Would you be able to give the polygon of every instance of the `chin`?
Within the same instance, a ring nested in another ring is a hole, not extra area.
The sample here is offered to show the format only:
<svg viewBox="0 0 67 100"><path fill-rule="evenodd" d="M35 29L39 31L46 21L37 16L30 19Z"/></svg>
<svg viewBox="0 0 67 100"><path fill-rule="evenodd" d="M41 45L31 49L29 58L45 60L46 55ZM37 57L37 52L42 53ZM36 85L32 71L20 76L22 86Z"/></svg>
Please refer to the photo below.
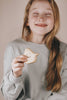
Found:
<svg viewBox="0 0 67 100"><path fill-rule="evenodd" d="M43 36L47 33L39 32L34 32L36 36L36 33L38 35L42 35Z"/></svg>

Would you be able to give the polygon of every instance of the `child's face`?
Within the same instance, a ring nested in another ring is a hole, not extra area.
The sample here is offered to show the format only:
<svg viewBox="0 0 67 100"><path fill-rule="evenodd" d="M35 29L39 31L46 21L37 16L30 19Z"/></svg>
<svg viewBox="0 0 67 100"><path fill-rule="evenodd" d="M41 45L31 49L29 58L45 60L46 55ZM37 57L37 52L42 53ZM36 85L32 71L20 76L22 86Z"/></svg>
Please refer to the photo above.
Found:
<svg viewBox="0 0 67 100"><path fill-rule="evenodd" d="M52 30L54 25L54 18L52 9L48 1L34 1L32 5L31 6L30 11L29 9L28 23L29 26L31 30L31 33L34 33L36 36L36 34L44 36L44 35Z"/></svg>

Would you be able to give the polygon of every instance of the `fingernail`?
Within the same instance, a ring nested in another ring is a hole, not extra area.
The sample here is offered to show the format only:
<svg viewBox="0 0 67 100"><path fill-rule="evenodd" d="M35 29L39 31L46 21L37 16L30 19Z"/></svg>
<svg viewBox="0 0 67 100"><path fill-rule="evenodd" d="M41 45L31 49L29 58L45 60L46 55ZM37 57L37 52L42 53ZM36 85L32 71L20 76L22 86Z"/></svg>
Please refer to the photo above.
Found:
<svg viewBox="0 0 67 100"><path fill-rule="evenodd" d="M27 59L24 59L24 61L27 61Z"/></svg>
<svg viewBox="0 0 67 100"><path fill-rule="evenodd" d="M19 56L22 57L24 56Z"/></svg>

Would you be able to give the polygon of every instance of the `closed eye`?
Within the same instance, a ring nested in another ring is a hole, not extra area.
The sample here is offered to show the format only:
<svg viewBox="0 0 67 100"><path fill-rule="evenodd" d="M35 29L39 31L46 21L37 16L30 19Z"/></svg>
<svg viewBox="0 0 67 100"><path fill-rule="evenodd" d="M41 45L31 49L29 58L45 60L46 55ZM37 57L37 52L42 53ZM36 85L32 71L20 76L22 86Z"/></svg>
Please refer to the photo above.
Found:
<svg viewBox="0 0 67 100"><path fill-rule="evenodd" d="M37 13L32 13L37 15L39 14Z"/></svg>
<svg viewBox="0 0 67 100"><path fill-rule="evenodd" d="M40 14L36 13L33 13L33 16L38 16Z"/></svg>
<svg viewBox="0 0 67 100"><path fill-rule="evenodd" d="M50 13L45 13L44 15L49 16L53 15Z"/></svg>

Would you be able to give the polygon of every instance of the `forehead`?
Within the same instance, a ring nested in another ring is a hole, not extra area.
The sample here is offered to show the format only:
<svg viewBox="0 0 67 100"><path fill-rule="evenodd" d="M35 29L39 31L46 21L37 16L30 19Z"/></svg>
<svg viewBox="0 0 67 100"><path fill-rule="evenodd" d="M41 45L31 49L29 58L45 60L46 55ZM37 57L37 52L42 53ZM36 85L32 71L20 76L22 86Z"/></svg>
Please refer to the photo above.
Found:
<svg viewBox="0 0 67 100"><path fill-rule="evenodd" d="M46 1L42 0L44 1L34 1L31 6L30 9L30 11L33 11L37 9L49 10L53 11L52 10L51 6L48 1L44 0Z"/></svg>

